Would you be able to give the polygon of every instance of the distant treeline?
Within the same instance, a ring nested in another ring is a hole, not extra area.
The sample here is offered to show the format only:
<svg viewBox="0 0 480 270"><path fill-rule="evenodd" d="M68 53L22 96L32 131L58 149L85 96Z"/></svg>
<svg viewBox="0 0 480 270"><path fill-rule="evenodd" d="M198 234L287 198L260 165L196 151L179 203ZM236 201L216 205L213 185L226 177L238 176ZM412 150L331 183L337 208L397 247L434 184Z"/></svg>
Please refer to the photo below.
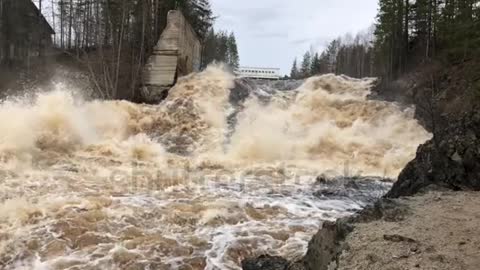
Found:
<svg viewBox="0 0 480 270"><path fill-rule="evenodd" d="M203 53L202 66L205 67L209 64L213 62L222 62L227 64L233 69L237 69L239 66L239 55L236 38L233 32L229 33L224 31L216 32L212 27L207 34L204 44L204 49Z"/></svg>
<svg viewBox="0 0 480 270"><path fill-rule="evenodd" d="M336 39L330 42L325 50L319 54L311 49L305 53L301 62L294 61L290 76L295 79L299 79L321 74L331 73L344 74L353 77L363 77L374 76L373 50L371 43L373 33L369 31L365 33L359 34L354 38L348 35L342 38Z"/></svg>
<svg viewBox="0 0 480 270"><path fill-rule="evenodd" d="M326 73L340 73L355 77L374 76L382 77L384 81L392 81L420 64L435 60L440 61L446 65L461 62L480 57L480 0L379 0L379 11L372 38L360 35L352 42L344 42L340 39L332 41L324 52L317 54L310 51L306 53L300 63L295 60L290 77L301 78Z"/></svg>

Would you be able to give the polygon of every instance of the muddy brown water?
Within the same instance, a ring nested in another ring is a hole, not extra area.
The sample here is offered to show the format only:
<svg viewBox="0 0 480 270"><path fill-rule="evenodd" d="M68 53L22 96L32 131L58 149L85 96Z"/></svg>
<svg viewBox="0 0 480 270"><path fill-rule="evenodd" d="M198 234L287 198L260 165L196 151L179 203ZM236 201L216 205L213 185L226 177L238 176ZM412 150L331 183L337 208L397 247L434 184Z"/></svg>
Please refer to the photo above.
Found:
<svg viewBox="0 0 480 270"><path fill-rule="evenodd" d="M306 250L308 241L324 220L331 220L348 215L361 208L373 197L380 196L384 189L362 189L362 196L351 196L347 193L319 193L315 176L373 176L394 178L414 155L417 146L431 137L413 118L413 109L403 109L391 103L366 100L373 79L360 80L331 75L311 78L294 91L262 91L262 96L268 95L268 102L258 99L258 93L252 94L240 104L232 105L228 98L235 78L218 67L210 67L205 72L182 78L164 103L155 106L134 104L124 101L103 101L82 99L61 85L33 98L13 98L0 103L0 265L5 269L238 269L242 258L263 253L285 256L290 259L301 257ZM226 120L234 111L236 119L233 128ZM385 186L372 180L379 187Z"/></svg>

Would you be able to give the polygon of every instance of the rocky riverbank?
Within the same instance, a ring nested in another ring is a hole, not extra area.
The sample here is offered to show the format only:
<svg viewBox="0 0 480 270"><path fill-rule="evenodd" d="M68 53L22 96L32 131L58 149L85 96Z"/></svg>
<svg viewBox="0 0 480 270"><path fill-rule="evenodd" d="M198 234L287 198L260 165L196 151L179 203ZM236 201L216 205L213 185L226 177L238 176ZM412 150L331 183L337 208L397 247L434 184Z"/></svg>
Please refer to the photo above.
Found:
<svg viewBox="0 0 480 270"><path fill-rule="evenodd" d="M428 191L417 196L394 199L381 199L375 205L364 210L359 214L333 222L325 222L322 229L312 238L306 256L298 262L290 262L282 258L265 255L255 259L251 259L243 261L243 270L342 270L431 269L476 270L480 264L480 239L478 225L480 221L480 196L475 192L457 192L448 190L438 191Z"/></svg>
<svg viewBox="0 0 480 270"><path fill-rule="evenodd" d="M440 192L436 191L412 197L406 197L396 200L398 214L393 222L386 217L366 223L356 223L355 230L346 237L342 254L337 258L339 270L350 270L419 269L445 269L454 270L477 269L480 264L480 237L478 225L480 221L480 196L474 192L454 192L450 191Z"/></svg>
<svg viewBox="0 0 480 270"><path fill-rule="evenodd" d="M429 88L428 82L422 80L419 74L395 83L386 91L380 91L378 97L417 105L417 118L434 134L434 138L419 147L416 156L399 175L398 179L386 196L356 215L333 222L325 222L321 230L311 239L306 256L297 262L290 262L278 257L263 256L259 258L245 260L242 267L246 270L275 270L390 269L469 269L476 270L480 264L480 240L478 236L480 220L479 196L480 184L480 113L473 101L476 90L468 86L461 75L468 64L463 67L453 67L450 73L446 71L440 73L439 81ZM454 92L459 85L463 86L460 92ZM433 76L422 76L427 79Z"/></svg>
<svg viewBox="0 0 480 270"><path fill-rule="evenodd" d="M437 186L447 188L453 190L469 190L480 191L480 111L474 111L466 114L458 121L452 124L433 139L421 146L419 148L415 159L409 163L399 176L398 180L386 196L393 198L413 195L426 188L433 186Z"/></svg>

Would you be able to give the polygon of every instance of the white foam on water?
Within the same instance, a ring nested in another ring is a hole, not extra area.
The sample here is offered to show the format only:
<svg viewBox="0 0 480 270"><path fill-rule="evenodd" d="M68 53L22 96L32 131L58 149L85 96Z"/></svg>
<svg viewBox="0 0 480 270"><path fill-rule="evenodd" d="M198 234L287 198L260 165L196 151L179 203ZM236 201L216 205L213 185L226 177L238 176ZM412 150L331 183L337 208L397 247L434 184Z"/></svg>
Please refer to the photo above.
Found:
<svg viewBox="0 0 480 270"><path fill-rule="evenodd" d="M268 93L269 103L258 100L254 94L238 107L229 103L230 92L234 85L234 77L221 68L212 66L203 72L180 79L164 103L155 106L136 104L124 101L87 101L58 85L59 89L0 103L0 262L8 269L115 269L127 267L166 269L188 265L194 269L240 269L240 261L246 257L269 253L295 259L305 252L309 240L324 220L333 220L350 214L364 206L364 202L340 198L320 199L314 195L315 177L321 173L333 175L370 175L394 177L414 155L417 146L431 137L413 118L413 110L385 102L367 99L373 80L330 75L310 78L295 91ZM230 126L227 119L234 111L238 111L236 127Z"/></svg>

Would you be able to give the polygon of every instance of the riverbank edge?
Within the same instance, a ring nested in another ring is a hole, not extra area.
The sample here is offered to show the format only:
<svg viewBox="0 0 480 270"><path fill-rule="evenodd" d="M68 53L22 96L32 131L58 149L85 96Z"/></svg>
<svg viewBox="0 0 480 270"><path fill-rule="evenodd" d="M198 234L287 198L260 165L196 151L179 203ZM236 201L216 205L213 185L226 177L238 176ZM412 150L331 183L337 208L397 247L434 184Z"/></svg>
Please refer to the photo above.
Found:
<svg viewBox="0 0 480 270"><path fill-rule="evenodd" d="M352 216L340 219L335 222L324 222L321 229L314 235L309 243L307 253L300 261L290 262L282 258L265 255L255 258L247 259L242 262L243 270L330 270L337 269L340 257L347 244L344 239L355 230L356 224L370 223L379 220L394 222L404 218L409 212L406 206L400 203L396 198L407 196L416 196L438 190L467 191L480 191L480 116L479 108L472 101L472 97L476 95L476 89L467 86L462 74L463 70L477 63L467 63L461 66L454 66L440 73L437 67L426 68L421 72L413 72L387 86L380 84L374 88L371 98L380 99L416 107L416 119L428 130L434 134L434 138L419 146L415 159L410 162L400 174L397 181L386 195L371 206ZM435 73L439 80L434 88L428 84ZM456 92L457 87L465 87L460 93ZM437 85L444 87L437 89ZM455 103L454 107L449 105Z"/></svg>

